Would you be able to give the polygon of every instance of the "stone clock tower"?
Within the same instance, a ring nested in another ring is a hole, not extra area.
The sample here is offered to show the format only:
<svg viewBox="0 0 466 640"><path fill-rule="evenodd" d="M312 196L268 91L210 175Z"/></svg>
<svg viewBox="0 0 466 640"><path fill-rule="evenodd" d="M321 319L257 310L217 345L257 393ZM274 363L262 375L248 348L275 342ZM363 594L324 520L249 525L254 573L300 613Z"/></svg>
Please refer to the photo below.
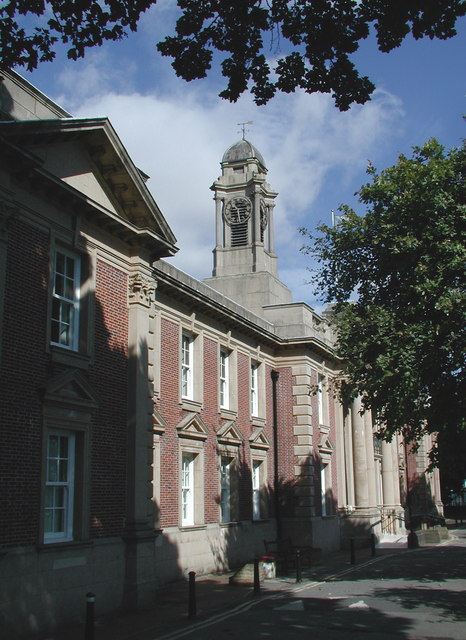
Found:
<svg viewBox="0 0 466 640"><path fill-rule="evenodd" d="M267 169L261 154L250 142L243 138L228 149L223 156L221 164L222 174L212 186L216 208L216 242L212 277L204 280L206 284L224 294L248 309L260 315L264 306L291 302L291 292L278 278L277 256L274 252L274 234L273 217L276 194L266 180Z"/></svg>

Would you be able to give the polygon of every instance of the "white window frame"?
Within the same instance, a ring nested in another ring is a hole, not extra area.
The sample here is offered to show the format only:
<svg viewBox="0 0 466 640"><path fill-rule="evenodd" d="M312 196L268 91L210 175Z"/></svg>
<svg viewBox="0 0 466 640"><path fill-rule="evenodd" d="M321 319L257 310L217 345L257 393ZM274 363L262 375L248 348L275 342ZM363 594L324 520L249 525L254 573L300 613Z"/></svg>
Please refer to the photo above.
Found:
<svg viewBox="0 0 466 640"><path fill-rule="evenodd" d="M320 466L321 497L321 517L334 516L334 505L332 501L333 499L331 462L329 458L321 460ZM329 491L330 495L326 496Z"/></svg>
<svg viewBox="0 0 466 640"><path fill-rule="evenodd" d="M319 426L329 426L329 395L328 380L327 376L318 373L317 378L317 394L318 416Z"/></svg>
<svg viewBox="0 0 466 640"><path fill-rule="evenodd" d="M182 452L181 463L181 522L182 526L190 526L194 525L195 488L195 464L196 454L192 452Z"/></svg>
<svg viewBox="0 0 466 640"><path fill-rule="evenodd" d="M250 370L250 390L251 416L257 417L259 413L259 363L252 360Z"/></svg>
<svg viewBox="0 0 466 640"><path fill-rule="evenodd" d="M51 344L74 351L78 350L79 342L80 283L81 263L80 257L64 248L55 248L53 259L51 322L50 326L51 336ZM59 271L58 264L59 255L64 258L64 268ZM73 273L70 274L69 264L73 264ZM53 336L58 332L55 340ZM66 282L69 286L65 287Z"/></svg>
<svg viewBox="0 0 466 640"><path fill-rule="evenodd" d="M181 339L181 397L186 399L193 400L194 386L194 336L183 331Z"/></svg>
<svg viewBox="0 0 466 640"><path fill-rule="evenodd" d="M234 466L234 459L231 457L222 455L220 461L220 498L221 522L226 523L231 522L232 518L231 502L232 496L232 474Z"/></svg>
<svg viewBox="0 0 466 640"><path fill-rule="evenodd" d="M262 518L261 509L261 498L262 476L262 465L264 464L262 460L252 460L252 498L253 516L253 520L259 520Z"/></svg>
<svg viewBox="0 0 466 640"><path fill-rule="evenodd" d="M220 349L219 366L219 403L221 408L226 409L230 409L230 395L229 391L230 381L230 352L226 349L222 348Z"/></svg>
<svg viewBox="0 0 466 640"><path fill-rule="evenodd" d="M51 429L47 432L46 445L45 490L44 513L44 543L72 541L74 520L73 515L74 506L76 439L74 432ZM52 438L58 438L61 443L63 439L67 444L67 456L62 455L61 451L56 452L53 456L50 447ZM62 512L62 525L58 528L57 517L58 512ZM47 526L50 521L52 526Z"/></svg>

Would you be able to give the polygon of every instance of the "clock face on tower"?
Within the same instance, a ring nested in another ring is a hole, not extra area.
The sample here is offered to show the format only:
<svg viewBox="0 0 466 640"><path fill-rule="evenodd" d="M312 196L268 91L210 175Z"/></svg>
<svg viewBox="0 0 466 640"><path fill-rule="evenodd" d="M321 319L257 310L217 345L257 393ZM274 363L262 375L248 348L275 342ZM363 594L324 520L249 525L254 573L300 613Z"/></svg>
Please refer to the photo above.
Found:
<svg viewBox="0 0 466 640"><path fill-rule="evenodd" d="M251 202L247 197L233 197L226 204L224 214L226 221L231 225L242 223L249 219L252 207Z"/></svg>

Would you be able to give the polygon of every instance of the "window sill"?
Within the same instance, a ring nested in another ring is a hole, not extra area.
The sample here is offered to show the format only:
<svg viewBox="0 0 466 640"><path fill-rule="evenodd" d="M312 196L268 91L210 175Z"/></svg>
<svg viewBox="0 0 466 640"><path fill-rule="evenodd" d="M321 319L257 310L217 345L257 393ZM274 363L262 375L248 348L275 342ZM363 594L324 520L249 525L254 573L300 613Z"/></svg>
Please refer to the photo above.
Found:
<svg viewBox="0 0 466 640"><path fill-rule="evenodd" d="M188 531L205 530L207 527L206 523L202 525L182 525L179 527L180 531Z"/></svg>
<svg viewBox="0 0 466 640"><path fill-rule="evenodd" d="M251 416L251 420L253 425L260 426L262 427L265 426L266 422L265 418L257 417L259 416Z"/></svg>
<svg viewBox="0 0 466 640"><path fill-rule="evenodd" d="M202 403L197 401L185 398L181 398L181 403L182 408L191 411L200 412L202 408Z"/></svg>
<svg viewBox="0 0 466 640"><path fill-rule="evenodd" d="M239 521L233 521L229 522L220 522L219 525L221 528L225 528L225 529L241 527L242 525L243 524Z"/></svg>
<svg viewBox="0 0 466 640"><path fill-rule="evenodd" d="M260 524L265 524L270 522L270 518L262 518L258 519L252 519L251 521L253 525Z"/></svg>
<svg viewBox="0 0 466 640"><path fill-rule="evenodd" d="M219 413L222 418L227 420L231 420L236 419L237 415L237 411L229 409L224 408L220 408Z"/></svg>
<svg viewBox="0 0 466 640"><path fill-rule="evenodd" d="M61 549L82 548L89 547L93 545L93 540L87 540L83 541L81 540L73 540L75 541L42 543L38 544L36 548L40 552L50 552Z"/></svg>
<svg viewBox="0 0 466 640"><path fill-rule="evenodd" d="M51 345L50 348L52 362L68 366L85 370L89 369L90 360L90 356L77 352L61 348L55 345Z"/></svg>

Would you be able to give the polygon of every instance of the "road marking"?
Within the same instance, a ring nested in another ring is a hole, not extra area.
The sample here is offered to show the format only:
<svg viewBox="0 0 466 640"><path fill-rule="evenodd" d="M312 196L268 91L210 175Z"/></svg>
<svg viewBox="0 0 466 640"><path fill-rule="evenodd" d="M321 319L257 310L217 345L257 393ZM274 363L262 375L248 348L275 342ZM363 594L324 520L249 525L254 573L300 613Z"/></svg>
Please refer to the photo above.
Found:
<svg viewBox="0 0 466 640"><path fill-rule="evenodd" d="M363 609L367 609L370 607L362 600L359 601L354 603L348 606L348 608Z"/></svg>
<svg viewBox="0 0 466 640"><path fill-rule="evenodd" d="M186 636L198 630L203 629L230 618L241 613L249 610L255 606L268 600L283 598L289 595L320 586L325 586L327 582L331 581L359 569L376 563L383 560L400 555L400 553L394 553L373 558L359 565L352 565L348 568L326 577L321 581L317 581L306 583L300 583L299 586L291 587L285 592L281 591L255 598L241 604L227 611L222 612L203 621L195 623L186 628L160 636L153 637L153 640L175 640ZM415 549L403 550L403 554L413 551L419 551L428 547Z"/></svg>

